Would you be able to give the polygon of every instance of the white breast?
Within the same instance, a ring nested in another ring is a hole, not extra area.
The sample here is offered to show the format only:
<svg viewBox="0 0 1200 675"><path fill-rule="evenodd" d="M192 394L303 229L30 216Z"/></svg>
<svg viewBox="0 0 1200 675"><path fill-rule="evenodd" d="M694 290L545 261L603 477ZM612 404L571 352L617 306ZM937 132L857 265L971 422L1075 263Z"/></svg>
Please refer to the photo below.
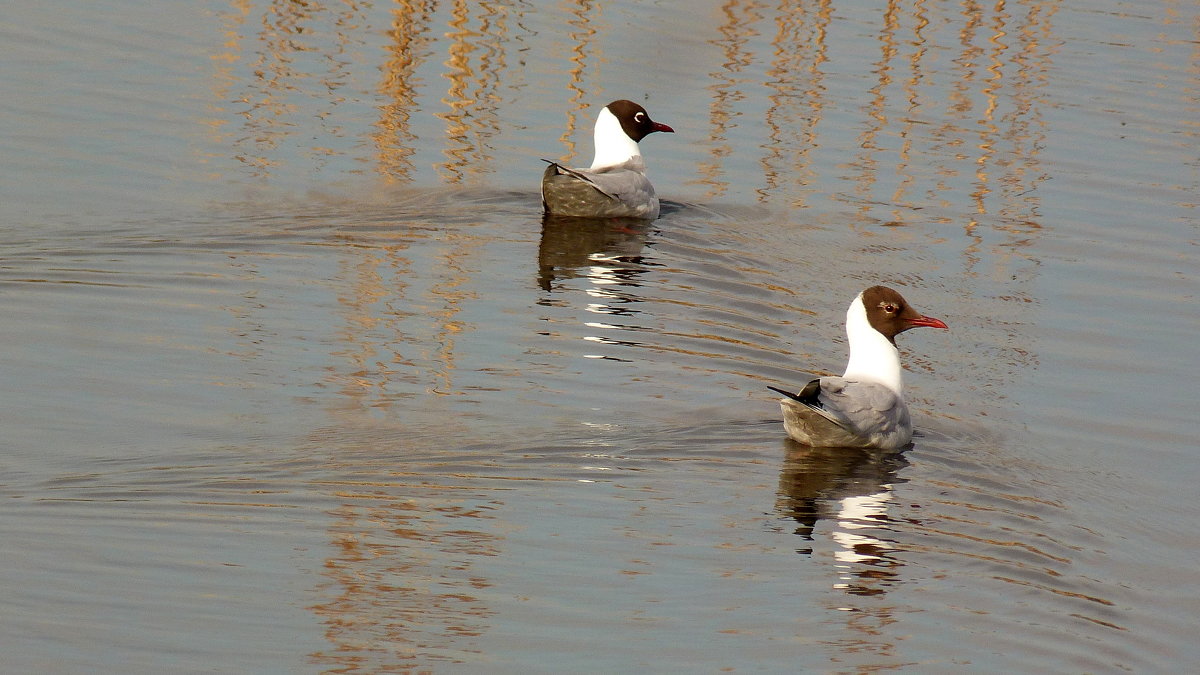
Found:
<svg viewBox="0 0 1200 675"><path fill-rule="evenodd" d="M850 351L849 360L843 377L849 379L875 381L888 387L898 394L903 394L902 371L898 350L887 338L872 327L869 323L860 293L847 311L846 329Z"/></svg>

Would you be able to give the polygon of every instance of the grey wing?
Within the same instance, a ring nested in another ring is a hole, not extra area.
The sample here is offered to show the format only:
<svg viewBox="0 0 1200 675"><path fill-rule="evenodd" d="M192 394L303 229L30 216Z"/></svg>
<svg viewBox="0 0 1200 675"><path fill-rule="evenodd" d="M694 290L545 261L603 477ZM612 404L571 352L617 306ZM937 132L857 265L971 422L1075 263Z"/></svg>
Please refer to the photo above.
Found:
<svg viewBox="0 0 1200 675"><path fill-rule="evenodd" d="M836 410L831 411L826 409L821 401L822 379L813 379L799 393L793 393L774 387L769 388L782 394L787 398L779 400L784 420L784 425L789 437L798 442L812 446L837 447L868 447L872 440L858 433L847 421L835 414ZM837 382L834 386L839 389L841 385Z"/></svg>
<svg viewBox="0 0 1200 675"><path fill-rule="evenodd" d="M907 434L911 426L907 407L900 396L887 387L873 382L864 382L835 377L821 378L819 401L822 408L828 413L838 418L843 426L852 429L858 434L868 437L889 436L897 432Z"/></svg>
<svg viewBox="0 0 1200 675"><path fill-rule="evenodd" d="M543 160L549 164L543 176L543 185L557 177L562 177L561 182L566 185L577 181L614 199L618 198L615 194L604 188L602 184L595 179L597 173L579 169L572 169L550 160Z"/></svg>
<svg viewBox="0 0 1200 675"><path fill-rule="evenodd" d="M634 206L646 203L656 197L654 189L651 183L644 173L644 165L634 159L624 164L595 171L579 172L585 174L597 188L606 194L610 195L626 204Z"/></svg>
<svg viewBox="0 0 1200 675"><path fill-rule="evenodd" d="M651 184L644 174L644 165L639 158L634 158L622 164L597 170L568 168L545 159L550 165L543 174L542 187L543 205L547 212L562 215L598 217L624 217L657 218L659 211L659 203Z"/></svg>
<svg viewBox="0 0 1200 675"><path fill-rule="evenodd" d="M597 180L597 174L586 170L572 169L551 162L542 179L542 201L545 212L556 215L602 218L607 217L644 217L640 210L629 205L602 180Z"/></svg>

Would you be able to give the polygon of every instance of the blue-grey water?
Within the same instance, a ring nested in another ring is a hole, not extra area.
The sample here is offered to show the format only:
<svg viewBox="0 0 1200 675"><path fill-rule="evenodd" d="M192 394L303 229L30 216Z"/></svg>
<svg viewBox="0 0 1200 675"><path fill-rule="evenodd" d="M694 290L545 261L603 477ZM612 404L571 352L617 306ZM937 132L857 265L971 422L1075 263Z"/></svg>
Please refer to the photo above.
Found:
<svg viewBox="0 0 1200 675"><path fill-rule="evenodd" d="M47 2L6 7L0 47L0 670L7 672L565 673L618 672L1188 673L1200 660L1197 346L1200 225L1200 10L1179 2L518 2ZM900 336L918 438L906 453L888 455L809 449L786 440L769 385L792 386L844 366L843 312L855 293L879 282L952 327ZM634 98L677 131L641 143L665 211L653 224L543 221L537 190L543 157L589 164L595 111L614 98Z"/></svg>

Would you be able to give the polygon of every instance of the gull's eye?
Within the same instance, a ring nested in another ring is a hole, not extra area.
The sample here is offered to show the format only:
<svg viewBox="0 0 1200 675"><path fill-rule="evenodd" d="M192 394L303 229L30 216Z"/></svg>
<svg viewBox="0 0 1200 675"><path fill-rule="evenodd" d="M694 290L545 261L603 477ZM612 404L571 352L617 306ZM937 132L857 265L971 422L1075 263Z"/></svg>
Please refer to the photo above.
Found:
<svg viewBox="0 0 1200 675"><path fill-rule="evenodd" d="M897 309L896 305L890 303L886 303L883 307L885 313L892 314L896 313Z"/></svg>
<svg viewBox="0 0 1200 675"><path fill-rule="evenodd" d="M644 121L646 117L645 113L641 112L637 112L634 117L634 120L639 123Z"/></svg>

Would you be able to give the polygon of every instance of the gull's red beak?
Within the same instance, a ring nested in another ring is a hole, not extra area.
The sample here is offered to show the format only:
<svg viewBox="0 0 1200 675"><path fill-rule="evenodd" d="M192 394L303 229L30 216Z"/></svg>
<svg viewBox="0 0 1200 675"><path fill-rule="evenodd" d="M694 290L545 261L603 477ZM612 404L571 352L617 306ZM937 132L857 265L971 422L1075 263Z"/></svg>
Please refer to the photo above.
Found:
<svg viewBox="0 0 1200 675"><path fill-rule="evenodd" d="M665 132L674 133L674 129L669 126L668 125L656 122L652 122L653 131L660 132Z"/></svg>
<svg viewBox="0 0 1200 675"><path fill-rule="evenodd" d="M948 330L948 326L942 321L938 319L926 316L919 316L919 317L907 320L911 327L928 327L946 329Z"/></svg>

